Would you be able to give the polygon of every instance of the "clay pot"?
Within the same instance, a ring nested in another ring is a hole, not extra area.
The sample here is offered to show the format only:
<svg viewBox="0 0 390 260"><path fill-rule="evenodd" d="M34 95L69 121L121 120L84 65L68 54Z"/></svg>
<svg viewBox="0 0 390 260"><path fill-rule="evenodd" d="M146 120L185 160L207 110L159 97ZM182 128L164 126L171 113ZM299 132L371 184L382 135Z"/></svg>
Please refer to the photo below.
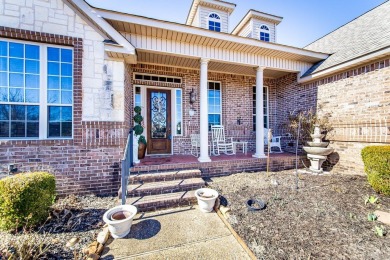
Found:
<svg viewBox="0 0 390 260"><path fill-rule="evenodd" d="M145 156L147 146L143 143L139 143L138 148L138 159L143 159Z"/></svg>

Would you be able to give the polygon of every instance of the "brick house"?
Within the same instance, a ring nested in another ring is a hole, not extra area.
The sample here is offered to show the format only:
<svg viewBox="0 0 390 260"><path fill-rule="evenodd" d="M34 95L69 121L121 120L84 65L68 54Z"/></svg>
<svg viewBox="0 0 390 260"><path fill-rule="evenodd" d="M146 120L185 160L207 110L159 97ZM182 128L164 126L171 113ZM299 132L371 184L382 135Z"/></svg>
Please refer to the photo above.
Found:
<svg viewBox="0 0 390 260"><path fill-rule="evenodd" d="M363 173L359 152L365 145L390 143L390 20L390 2L386 2L304 48L299 48L278 44L276 36L277 26L283 18L251 9L232 32L228 32L229 18L236 4L213 0L193 0L185 25L92 7L82 0L4 0L0 4L0 165L5 169L13 163L21 170L48 169L56 174L59 194L80 193L112 193L118 190L120 175L120 163L131 126L134 106L141 105L145 123L148 155L189 155L191 148L191 134L200 133L200 153L196 166L210 172L241 171L243 166L255 170L264 165L264 127L273 129L276 134L282 135L281 128L291 111L324 105L323 111L332 113L331 122L335 129L331 144L336 150L329 161L335 172ZM226 135L248 142L248 150L253 157L216 164L208 153L209 127L214 124L224 124ZM165 114L162 119L156 119L150 101L163 96L166 103L161 104ZM293 166L293 161L289 159L282 167ZM194 94L196 102L190 102L190 93ZM289 150L285 138L282 147Z"/></svg>

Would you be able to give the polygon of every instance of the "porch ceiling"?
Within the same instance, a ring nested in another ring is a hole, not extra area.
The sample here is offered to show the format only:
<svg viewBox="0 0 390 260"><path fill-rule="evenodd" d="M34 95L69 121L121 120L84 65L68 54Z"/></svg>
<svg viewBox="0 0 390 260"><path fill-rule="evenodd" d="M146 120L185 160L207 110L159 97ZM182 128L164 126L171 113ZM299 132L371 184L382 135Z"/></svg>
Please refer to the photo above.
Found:
<svg viewBox="0 0 390 260"><path fill-rule="evenodd" d="M158 65L192 69L199 70L200 66L199 59L170 55L148 52L138 51L138 63ZM236 74L250 76L256 76L256 72L254 67L250 66L239 65L214 61L210 61L209 66L209 71L216 72L226 73L231 74ZM264 69L264 78L277 78L281 77L290 73L290 72L274 70L268 69Z"/></svg>

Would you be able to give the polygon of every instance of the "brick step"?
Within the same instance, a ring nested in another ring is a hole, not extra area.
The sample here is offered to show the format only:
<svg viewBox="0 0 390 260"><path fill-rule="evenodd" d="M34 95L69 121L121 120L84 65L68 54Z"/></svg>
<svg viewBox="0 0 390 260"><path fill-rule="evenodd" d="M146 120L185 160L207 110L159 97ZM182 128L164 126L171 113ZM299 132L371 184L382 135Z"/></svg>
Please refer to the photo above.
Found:
<svg viewBox="0 0 390 260"><path fill-rule="evenodd" d="M182 192L169 193L156 195L137 197L127 198L126 204L130 204L136 206L139 212L154 211L156 210L170 208L182 206L187 206L195 204L197 200L195 196L195 191L180 191Z"/></svg>
<svg viewBox="0 0 390 260"><path fill-rule="evenodd" d="M129 179L129 184L133 184L147 182L151 182L168 181L172 180L185 179L201 177L201 171L197 169L191 169L187 170L171 171L166 172L144 173L137 173L135 174L131 173Z"/></svg>
<svg viewBox="0 0 390 260"><path fill-rule="evenodd" d="M200 178L192 178L190 179L183 179L167 181L157 182L152 182L133 184L128 185L127 189L128 191L127 197L134 197L154 195L166 193L171 193L183 191L187 191L197 189L205 186L205 181Z"/></svg>

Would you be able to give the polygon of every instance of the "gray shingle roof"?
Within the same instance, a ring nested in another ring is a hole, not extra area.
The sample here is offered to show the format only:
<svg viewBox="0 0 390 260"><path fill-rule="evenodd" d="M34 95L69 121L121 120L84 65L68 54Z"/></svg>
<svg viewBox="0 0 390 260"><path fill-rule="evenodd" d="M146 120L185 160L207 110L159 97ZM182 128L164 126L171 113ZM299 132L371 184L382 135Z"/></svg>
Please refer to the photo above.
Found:
<svg viewBox="0 0 390 260"><path fill-rule="evenodd" d="M331 54L327 59L316 64L305 73L302 77L304 77L348 61L368 54L390 46L390 1L386 1L386 2L355 19L341 27L303 48L306 49Z"/></svg>

